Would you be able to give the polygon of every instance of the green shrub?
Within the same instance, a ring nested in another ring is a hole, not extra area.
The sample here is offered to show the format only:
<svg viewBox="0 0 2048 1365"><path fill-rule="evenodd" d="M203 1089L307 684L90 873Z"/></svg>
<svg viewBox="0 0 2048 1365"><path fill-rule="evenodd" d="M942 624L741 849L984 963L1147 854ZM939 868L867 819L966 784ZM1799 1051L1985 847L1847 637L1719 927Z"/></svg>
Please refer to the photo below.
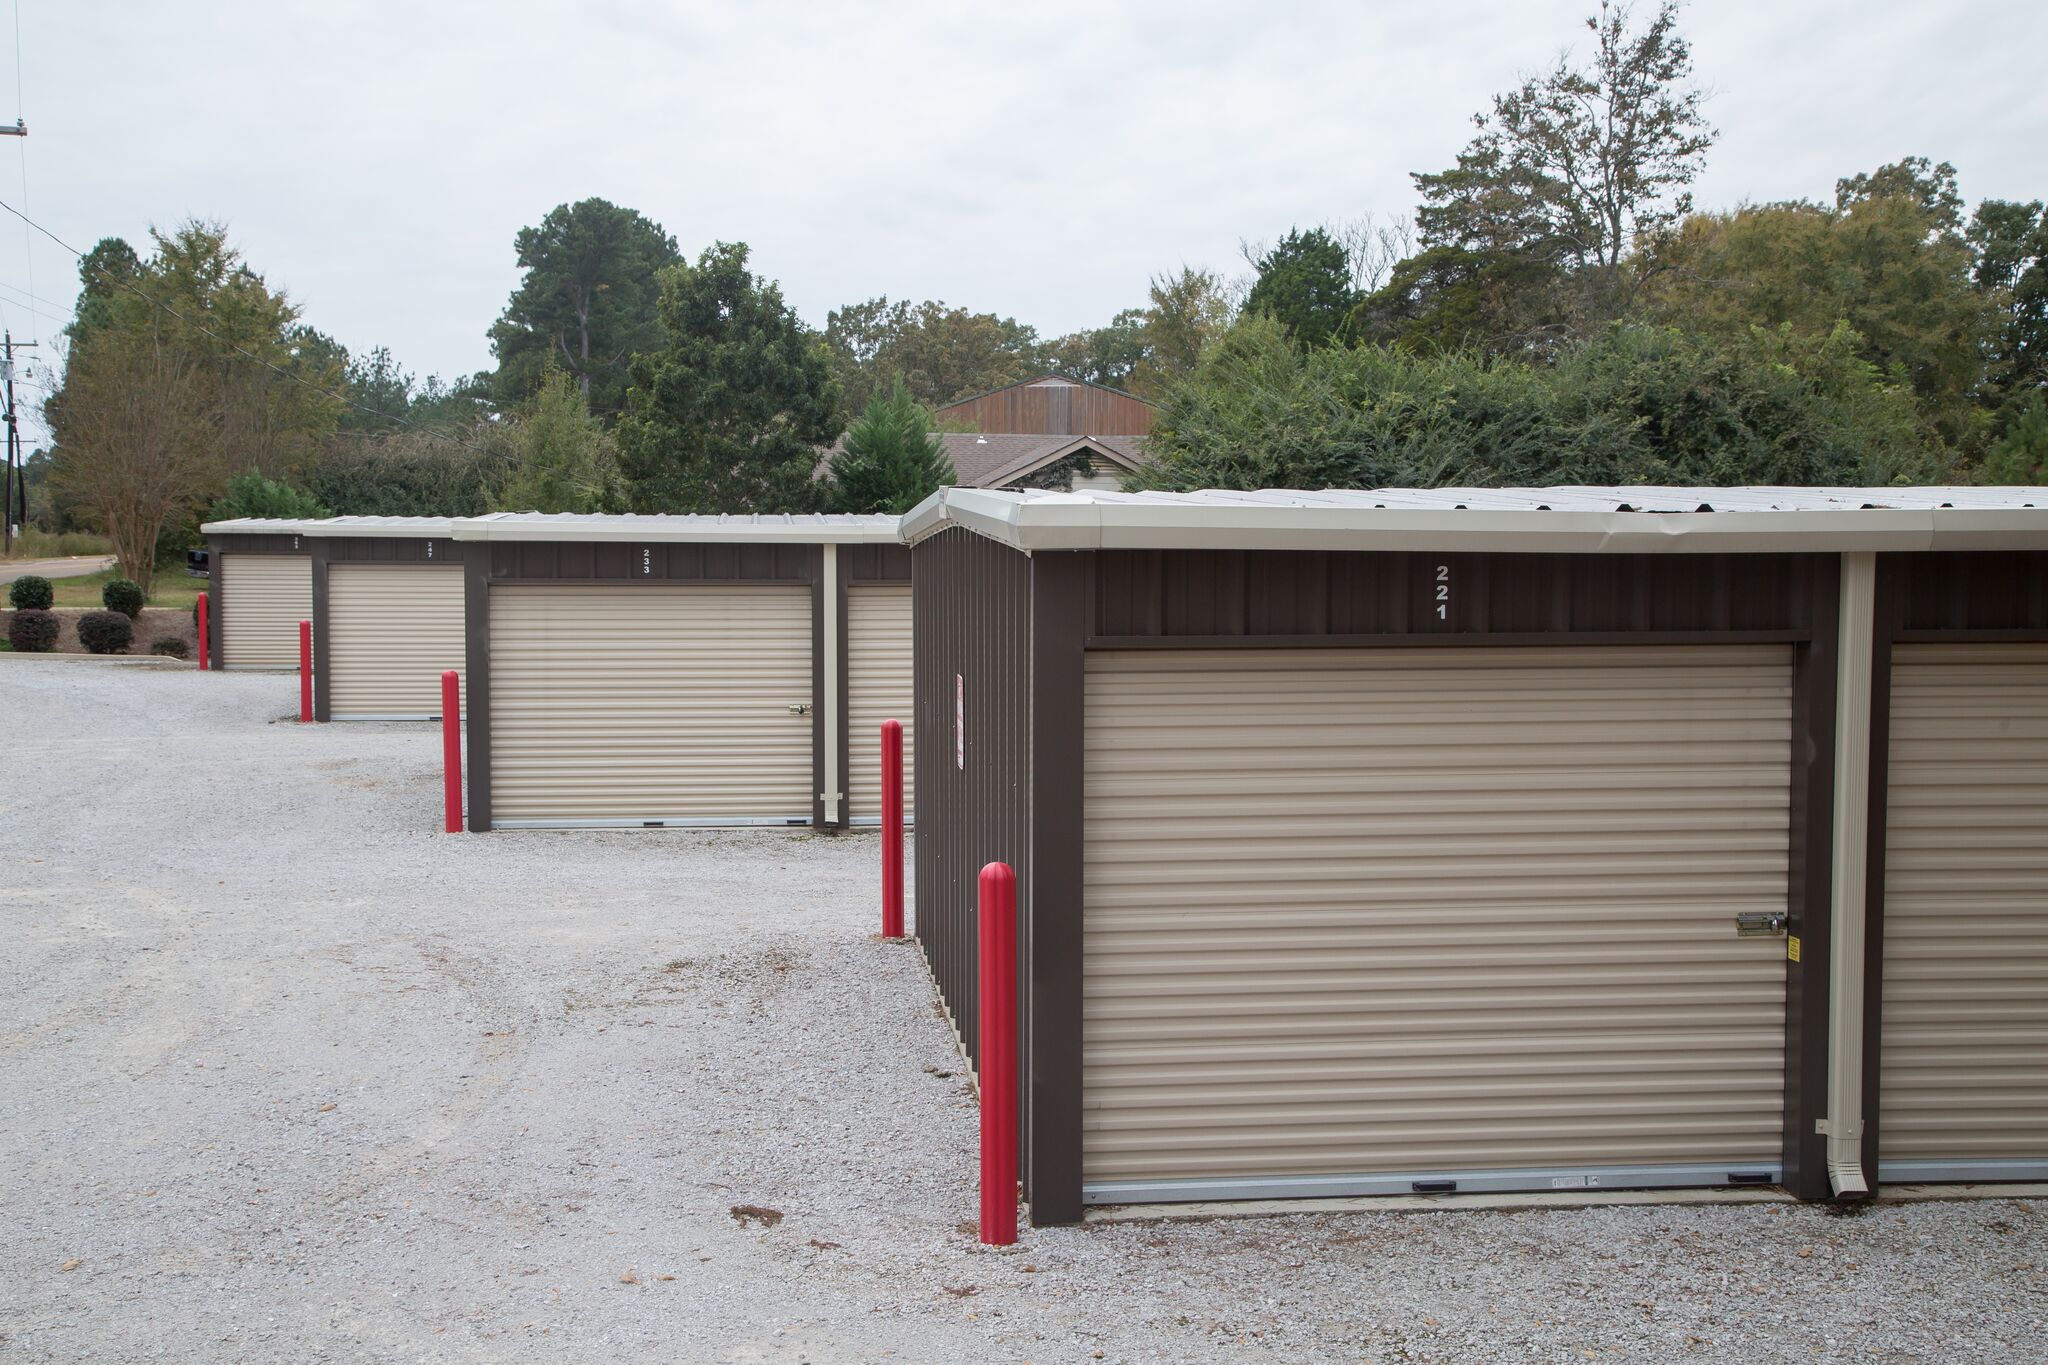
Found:
<svg viewBox="0 0 2048 1365"><path fill-rule="evenodd" d="M188 657L189 647L183 638L175 636L163 636L155 639L150 643L148 652L152 655L184 659Z"/></svg>
<svg viewBox="0 0 2048 1365"><path fill-rule="evenodd" d="M17 652L49 652L55 647L60 631L60 620L51 610L32 608L17 610L11 621L8 635L10 647Z"/></svg>
<svg viewBox="0 0 2048 1365"><path fill-rule="evenodd" d="M25 575L18 578L9 586L9 605L18 610L46 611L52 606L54 598L54 588L48 579L34 575Z"/></svg>
<svg viewBox="0 0 2048 1365"><path fill-rule="evenodd" d="M89 612L80 618L77 627L80 641L91 654L108 655L125 652L133 640L133 623L125 614L114 611Z"/></svg>
<svg viewBox="0 0 2048 1365"><path fill-rule="evenodd" d="M130 579L117 578L105 584L102 594L103 604L108 611L121 613L132 621L138 617L146 602L146 598L140 586Z"/></svg>

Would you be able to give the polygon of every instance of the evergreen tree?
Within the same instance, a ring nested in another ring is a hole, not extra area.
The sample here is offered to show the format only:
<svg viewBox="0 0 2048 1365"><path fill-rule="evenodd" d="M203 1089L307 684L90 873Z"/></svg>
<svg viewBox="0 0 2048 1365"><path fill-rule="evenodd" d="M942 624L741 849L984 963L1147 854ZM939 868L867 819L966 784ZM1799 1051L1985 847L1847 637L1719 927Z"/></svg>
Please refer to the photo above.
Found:
<svg viewBox="0 0 2048 1365"><path fill-rule="evenodd" d="M957 474L940 437L931 432L931 413L917 402L899 377L887 393L877 393L846 433L840 451L831 462L833 509L851 513L904 513L940 487L952 484Z"/></svg>
<svg viewBox="0 0 2048 1365"><path fill-rule="evenodd" d="M516 461L493 501L500 510L552 513L584 513L608 510L616 480L610 441L600 421L593 416L576 383L564 370L549 368L533 401L513 419L511 439Z"/></svg>
<svg viewBox="0 0 2048 1365"><path fill-rule="evenodd" d="M818 449L831 443L841 430L838 392L821 342L784 302L779 286L748 271L748 247L739 243L717 243L693 265L676 266L663 276L659 316L667 336L663 347L634 360L626 414L619 427L619 460L632 509L645 512L765 512L813 510L822 500L814 475Z"/></svg>
<svg viewBox="0 0 2048 1365"><path fill-rule="evenodd" d="M1321 227L1305 231L1291 230L1279 244L1257 260L1258 278L1246 298L1244 312L1272 316L1301 347L1323 346L1348 330L1350 316L1359 299L1352 282L1350 258L1340 243Z"/></svg>

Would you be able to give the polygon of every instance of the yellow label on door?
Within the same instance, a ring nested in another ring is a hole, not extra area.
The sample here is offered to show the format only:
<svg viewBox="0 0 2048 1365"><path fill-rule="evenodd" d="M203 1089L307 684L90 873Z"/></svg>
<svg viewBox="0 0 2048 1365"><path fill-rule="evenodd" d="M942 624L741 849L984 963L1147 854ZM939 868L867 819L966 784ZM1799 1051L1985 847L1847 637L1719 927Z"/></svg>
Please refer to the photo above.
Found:
<svg viewBox="0 0 2048 1365"><path fill-rule="evenodd" d="M1789 961L1796 962L1801 961L1801 945L1799 936L1787 936L1787 957Z"/></svg>

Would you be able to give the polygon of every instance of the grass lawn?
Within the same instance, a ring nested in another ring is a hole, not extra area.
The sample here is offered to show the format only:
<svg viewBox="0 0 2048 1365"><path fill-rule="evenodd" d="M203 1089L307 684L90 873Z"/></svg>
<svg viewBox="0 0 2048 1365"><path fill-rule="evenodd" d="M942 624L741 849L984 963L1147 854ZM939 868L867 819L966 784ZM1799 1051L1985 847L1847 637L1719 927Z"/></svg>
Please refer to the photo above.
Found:
<svg viewBox="0 0 2048 1365"><path fill-rule="evenodd" d="M119 576L117 570L109 569L92 575L52 580L55 608L103 608L102 591L105 585ZM198 594L207 588L209 580L190 576L175 568L157 573L154 589L148 600L149 607L190 610Z"/></svg>

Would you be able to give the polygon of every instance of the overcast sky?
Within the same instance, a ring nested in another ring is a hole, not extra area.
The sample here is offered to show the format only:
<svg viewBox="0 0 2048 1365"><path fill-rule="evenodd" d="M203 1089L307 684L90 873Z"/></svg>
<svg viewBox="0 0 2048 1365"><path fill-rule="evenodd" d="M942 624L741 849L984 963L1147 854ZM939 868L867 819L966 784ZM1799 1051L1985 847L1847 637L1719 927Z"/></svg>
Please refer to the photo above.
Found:
<svg viewBox="0 0 2048 1365"><path fill-rule="evenodd" d="M200 216L225 222L255 268L298 300L308 321L358 352L383 343L417 373L468 374L492 363L485 334L516 281L512 236L560 202L601 195L659 220L691 256L715 239L742 239L806 319L880 293L1014 315L1051 335L1098 323L1143 300L1148 275L1184 262L1236 270L1237 243L1323 220L1412 212L1410 171L1448 166L1488 97L1582 42L1591 0L1332 0L1328 3L768 3L671 0L413 0L412 4L292 0L19 0L21 78L16 105L32 131L21 147L0 145L0 200L20 208L24 188L7 161L24 155L29 214L75 248ZM1835 177L1914 153L1955 162L1966 199L2048 197L2048 2L2023 0L1698 0L1683 19L1721 137L1696 192L1701 205L1831 194ZM60 328L78 289L74 258L0 214L0 309L17 339Z"/></svg>

